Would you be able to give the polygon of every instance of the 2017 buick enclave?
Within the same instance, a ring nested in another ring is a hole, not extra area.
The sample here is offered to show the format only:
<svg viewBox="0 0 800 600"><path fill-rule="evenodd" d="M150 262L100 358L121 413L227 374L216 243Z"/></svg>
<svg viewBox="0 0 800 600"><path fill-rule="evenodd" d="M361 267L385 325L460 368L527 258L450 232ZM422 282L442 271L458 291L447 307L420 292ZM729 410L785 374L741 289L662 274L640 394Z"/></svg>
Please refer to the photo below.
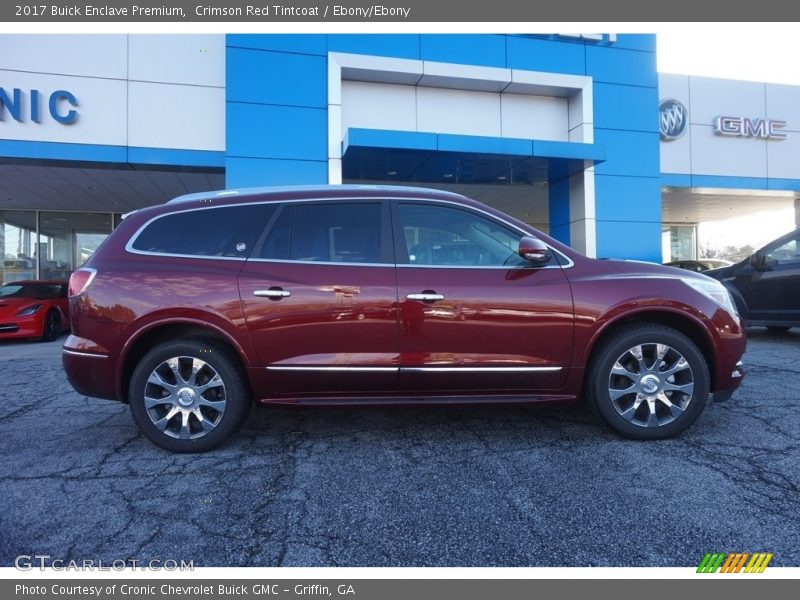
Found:
<svg viewBox="0 0 800 600"><path fill-rule="evenodd" d="M526 224L461 195L424 189L371 186L325 186L309 188L236 190L190 195L130 214L70 281L71 335L63 347L63 363L70 382L79 393L127 402L138 427L157 445L176 452L204 451L218 445L240 427L253 404L404 404L572 401L582 397L609 426L630 439L662 439L681 433L699 417L712 393L715 400L727 400L741 381L745 335L727 289L707 276L653 264L587 258Z"/></svg>

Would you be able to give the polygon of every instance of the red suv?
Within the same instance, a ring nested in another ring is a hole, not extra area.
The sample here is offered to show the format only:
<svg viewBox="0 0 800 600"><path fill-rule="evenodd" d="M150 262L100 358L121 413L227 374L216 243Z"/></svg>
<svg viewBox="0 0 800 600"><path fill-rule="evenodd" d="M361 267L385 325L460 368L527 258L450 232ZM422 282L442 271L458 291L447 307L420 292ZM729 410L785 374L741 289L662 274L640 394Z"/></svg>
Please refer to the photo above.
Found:
<svg viewBox="0 0 800 600"><path fill-rule="evenodd" d="M590 407L624 437L659 440L680 433L699 417L712 391L716 400L728 399L741 381L745 335L728 291L718 282L700 274L648 263L589 259L514 218L457 194L422 189L369 186L328 186L311 188L236 190L190 195L130 214L69 283L72 334L63 347L63 363L70 382L79 393L127 402L138 426L158 446L177 452L203 451L218 445L241 426L252 404L402 404L572 401L584 395Z"/></svg>

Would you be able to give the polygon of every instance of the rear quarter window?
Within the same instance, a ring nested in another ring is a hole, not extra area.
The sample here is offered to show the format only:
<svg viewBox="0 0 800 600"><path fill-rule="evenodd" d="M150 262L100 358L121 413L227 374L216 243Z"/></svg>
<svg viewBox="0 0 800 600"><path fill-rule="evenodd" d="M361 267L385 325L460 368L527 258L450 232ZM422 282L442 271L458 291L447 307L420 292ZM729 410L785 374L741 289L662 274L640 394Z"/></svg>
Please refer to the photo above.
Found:
<svg viewBox="0 0 800 600"><path fill-rule="evenodd" d="M156 218L142 229L129 245L133 251L159 254L206 257L228 257L247 258L263 229L274 213L276 208L275 204L254 204L197 209L164 215Z"/></svg>

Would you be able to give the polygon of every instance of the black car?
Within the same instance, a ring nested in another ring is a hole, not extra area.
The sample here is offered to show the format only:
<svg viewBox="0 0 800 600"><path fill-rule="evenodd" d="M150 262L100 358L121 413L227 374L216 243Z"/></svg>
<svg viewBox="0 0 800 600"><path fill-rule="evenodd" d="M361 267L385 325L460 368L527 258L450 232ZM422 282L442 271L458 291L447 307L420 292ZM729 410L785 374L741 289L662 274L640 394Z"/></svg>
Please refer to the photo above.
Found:
<svg viewBox="0 0 800 600"><path fill-rule="evenodd" d="M704 272L711 269L715 269L725 267L733 264L729 261L720 259L698 259L692 260L688 259L686 260L680 260L664 263L665 265L679 268L695 272Z"/></svg>
<svg viewBox="0 0 800 600"><path fill-rule="evenodd" d="M703 273L720 281L727 287L733 297L741 316L745 319L748 325L765 326L772 331L785 331L792 327L800 327L800 229L796 229L768 244L743 261L727 267L707 271Z"/></svg>

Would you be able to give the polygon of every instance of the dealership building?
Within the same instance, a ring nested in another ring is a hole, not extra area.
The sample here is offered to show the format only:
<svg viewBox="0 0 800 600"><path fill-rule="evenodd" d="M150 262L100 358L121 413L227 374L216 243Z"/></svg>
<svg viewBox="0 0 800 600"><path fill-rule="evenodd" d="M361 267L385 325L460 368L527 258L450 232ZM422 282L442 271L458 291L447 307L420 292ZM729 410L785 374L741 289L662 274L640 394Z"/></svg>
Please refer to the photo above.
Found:
<svg viewBox="0 0 800 600"><path fill-rule="evenodd" d="M792 207L800 214L800 87L657 73L655 35L462 35L239 34L226 35L0 35L0 249L5 250L0 269L3 282L27 277L62 278L86 259L126 213L182 194L229 187L348 183L416 185L458 191L514 215L591 256L661 261L696 256L697 223Z"/></svg>

